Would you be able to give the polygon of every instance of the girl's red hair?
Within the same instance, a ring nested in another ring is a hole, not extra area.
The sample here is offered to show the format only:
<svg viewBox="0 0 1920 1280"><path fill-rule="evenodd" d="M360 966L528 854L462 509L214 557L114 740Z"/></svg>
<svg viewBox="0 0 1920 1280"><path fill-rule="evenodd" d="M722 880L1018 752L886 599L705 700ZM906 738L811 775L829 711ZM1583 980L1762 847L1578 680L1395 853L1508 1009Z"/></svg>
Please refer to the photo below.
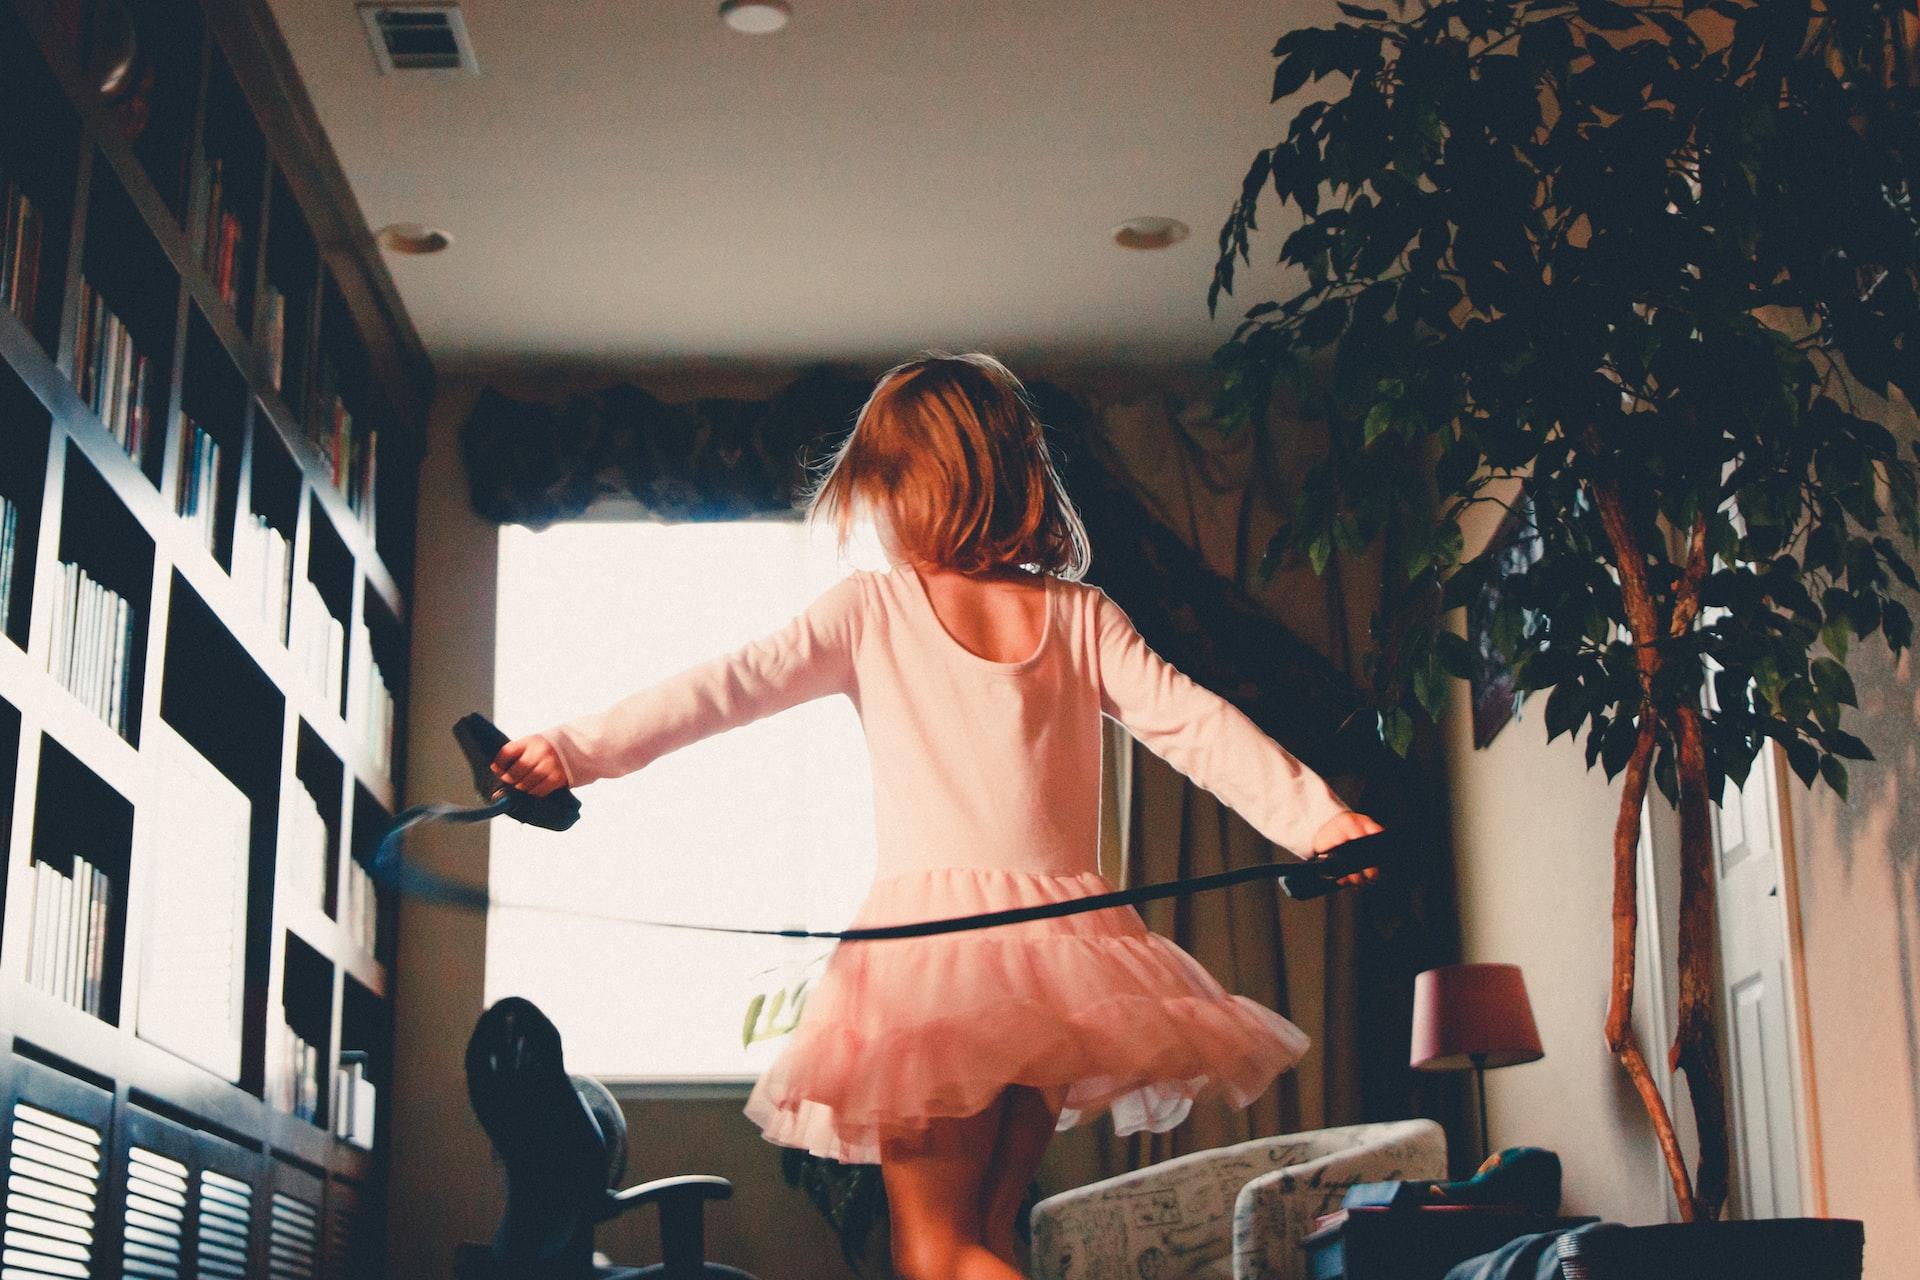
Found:
<svg viewBox="0 0 1920 1280"><path fill-rule="evenodd" d="M992 355L929 352L883 373L811 497L808 516L832 519L843 538L863 510L887 521L902 552L913 562L971 573L1023 567L1075 580L1084 575L1091 555L1084 526L1051 462L1042 427L1018 379Z"/></svg>

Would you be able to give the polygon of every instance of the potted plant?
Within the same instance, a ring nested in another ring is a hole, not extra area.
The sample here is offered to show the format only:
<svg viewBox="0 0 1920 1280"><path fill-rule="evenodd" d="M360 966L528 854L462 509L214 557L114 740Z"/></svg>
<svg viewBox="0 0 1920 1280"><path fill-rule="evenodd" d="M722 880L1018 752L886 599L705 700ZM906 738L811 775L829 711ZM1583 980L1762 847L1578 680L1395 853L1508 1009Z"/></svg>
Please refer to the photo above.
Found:
<svg viewBox="0 0 1920 1280"><path fill-rule="evenodd" d="M1650 1114L1683 1219L1717 1219L1727 1198L1728 1139L1716 1043L1710 805L1776 743L1799 780L1847 795L1849 763L1872 755L1841 723L1855 697L1845 663L1855 641L1910 645L1913 621L1896 588L1916 585L1904 548L1920 540L1914 459L1855 403L1857 387L1920 402L1920 106L1911 15L1893 0L1615 2L1610 0L1444 0L1398 14L1341 3L1347 22L1290 31L1277 42L1273 100L1302 96L1281 140L1257 155L1222 231L1209 308L1233 288L1266 189L1302 218L1279 249L1286 296L1254 306L1215 357L1223 422L1259 429L1280 383L1327 435L1268 561L1302 555L1320 572L1340 553L1379 549L1384 566L1369 674L1383 740L1404 754L1418 715L1438 716L1450 677L1471 676L1476 656L1446 622L1498 576L1489 555L1463 558L1462 513L1525 482L1538 558L1501 582L1490 630L1521 691L1544 695L1548 734L1585 734L1586 760L1625 780L1614 837L1613 974L1606 1037ZM1649 779L1680 811L1679 997L1671 1062L1685 1075L1701 1142L1692 1172L1632 1028L1637 838Z"/></svg>

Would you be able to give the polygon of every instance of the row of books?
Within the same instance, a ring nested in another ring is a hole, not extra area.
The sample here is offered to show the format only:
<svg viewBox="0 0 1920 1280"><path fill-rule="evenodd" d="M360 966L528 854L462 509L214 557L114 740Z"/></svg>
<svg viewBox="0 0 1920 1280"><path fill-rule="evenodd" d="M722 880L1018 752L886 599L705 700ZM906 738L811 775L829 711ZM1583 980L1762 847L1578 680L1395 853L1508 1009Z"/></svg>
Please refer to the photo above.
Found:
<svg viewBox="0 0 1920 1280"><path fill-rule="evenodd" d="M270 1072L265 1089L266 1100L272 1105L299 1118L315 1122L319 1119L322 1059L319 1047L303 1040L291 1026L282 1022L279 1027L280 1043L277 1058L270 1057L270 1064L277 1061L278 1069Z"/></svg>
<svg viewBox="0 0 1920 1280"><path fill-rule="evenodd" d="M43 219L36 205L13 178L0 174L0 297L16 316L31 324L37 309L44 229Z"/></svg>
<svg viewBox="0 0 1920 1280"><path fill-rule="evenodd" d="M0 495L0 634L6 634L10 621L10 608L13 591L13 577L18 556L18 507L3 495Z"/></svg>
<svg viewBox="0 0 1920 1280"><path fill-rule="evenodd" d="M201 259L222 298L237 310L241 259L244 235L239 216L225 205L226 194L224 168L224 158L216 156L201 167L199 183L195 194L197 215L204 229L201 251Z"/></svg>
<svg viewBox="0 0 1920 1280"><path fill-rule="evenodd" d="M341 622L330 612L320 591L309 577L295 584L289 645L298 667L306 674L315 690L322 694L328 707L338 709L342 702L345 648L345 629Z"/></svg>
<svg viewBox="0 0 1920 1280"><path fill-rule="evenodd" d="M104 872L76 854L70 874L38 859L30 865L33 873L29 941L28 984L97 1017L101 1012L113 885Z"/></svg>
<svg viewBox="0 0 1920 1280"><path fill-rule="evenodd" d="M62 560L58 595L48 655L48 668L53 677L117 732L125 736L130 720L135 617L129 601L91 577L77 565Z"/></svg>
<svg viewBox="0 0 1920 1280"><path fill-rule="evenodd" d="M345 901L340 916L340 921L348 934L368 956L374 955L377 948L377 895L374 883L365 867L357 859L349 859Z"/></svg>
<svg viewBox="0 0 1920 1280"><path fill-rule="evenodd" d="M331 828L323 816L316 800L303 784L290 787L288 834L288 842L283 854L283 864L287 868L291 890L296 897L323 911L326 904L326 888L332 864L331 854L332 840Z"/></svg>
<svg viewBox="0 0 1920 1280"><path fill-rule="evenodd" d="M130 456L143 459L150 431L149 390L151 360L137 348L130 330L108 307L104 298L83 278L81 286L79 331L76 338L75 372L79 393Z"/></svg>
<svg viewBox="0 0 1920 1280"><path fill-rule="evenodd" d="M377 1089L366 1077L366 1051L343 1049L334 1072L330 1112L332 1130L335 1136L367 1149L374 1146L374 1121L377 1102Z"/></svg>
<svg viewBox="0 0 1920 1280"><path fill-rule="evenodd" d="M395 704L391 689L374 657L370 632L363 621L356 628L351 658L349 689L355 696L348 710L348 726L382 771L391 771L395 722Z"/></svg>
<svg viewBox="0 0 1920 1280"><path fill-rule="evenodd" d="M365 528L374 528L378 430L357 430L353 415L340 392L337 374L332 361L323 356L319 364L316 408L308 422L308 438L326 468L333 487L342 494Z"/></svg>
<svg viewBox="0 0 1920 1280"><path fill-rule="evenodd" d="M197 423L183 417L182 421L180 466L176 497L176 510L195 530L208 552L214 554L216 546L220 456L220 446L215 438Z"/></svg>
<svg viewBox="0 0 1920 1280"><path fill-rule="evenodd" d="M230 577L244 599L252 600L274 640L285 643L287 633L293 559L291 541L263 516L251 512L247 518L236 521Z"/></svg>

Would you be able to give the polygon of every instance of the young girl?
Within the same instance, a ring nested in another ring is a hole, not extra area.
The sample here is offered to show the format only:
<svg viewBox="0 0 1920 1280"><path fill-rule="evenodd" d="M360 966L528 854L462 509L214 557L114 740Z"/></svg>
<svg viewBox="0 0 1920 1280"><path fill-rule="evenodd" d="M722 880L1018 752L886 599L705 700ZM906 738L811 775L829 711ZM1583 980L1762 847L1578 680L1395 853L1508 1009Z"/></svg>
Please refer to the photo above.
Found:
<svg viewBox="0 0 1920 1280"><path fill-rule="evenodd" d="M1232 706L1161 661L1107 595L1080 582L1090 556L1084 530L1050 462L1041 429L1015 377L990 356L929 354L883 374L814 496L809 514L835 520L843 540L856 517L873 517L894 568L845 578L780 631L573 722L507 744L494 764L505 783L539 794L637 770L668 751L812 698L844 692L857 707L871 751L878 868L855 925L900 923L1081 897L1113 888L1096 870L1103 713L1229 804L1278 845L1311 855L1378 829ZM961 933L837 946L787 1046L760 1078L744 1108L769 1140L844 1161L881 1164L897 1270L910 1280L1012 1280L1016 1217L1052 1133L1109 1110L1118 1133L1172 1128L1206 1092L1246 1107L1307 1050L1307 1036L1278 1013L1224 990L1194 958L1147 927L1130 906Z"/></svg>

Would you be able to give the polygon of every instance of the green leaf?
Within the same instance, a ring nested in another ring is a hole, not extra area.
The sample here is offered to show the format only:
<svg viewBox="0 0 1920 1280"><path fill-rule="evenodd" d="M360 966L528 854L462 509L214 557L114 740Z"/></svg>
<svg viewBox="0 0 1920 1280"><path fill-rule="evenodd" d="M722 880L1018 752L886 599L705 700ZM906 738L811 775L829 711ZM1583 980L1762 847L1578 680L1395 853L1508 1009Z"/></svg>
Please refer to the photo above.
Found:
<svg viewBox="0 0 1920 1280"><path fill-rule="evenodd" d="M1363 426L1363 445L1370 445L1379 436L1392 428L1394 406L1390 403L1382 401L1374 404L1366 416Z"/></svg>
<svg viewBox="0 0 1920 1280"><path fill-rule="evenodd" d="M1821 759L1819 768L1820 776L1839 797L1844 802L1848 800L1849 786L1848 772L1843 762L1835 756L1829 755Z"/></svg>
<svg viewBox="0 0 1920 1280"><path fill-rule="evenodd" d="M1911 647L1913 636L1913 626L1910 613L1900 602L1888 598L1882 605L1882 625L1889 647L1897 654Z"/></svg>
<svg viewBox="0 0 1920 1280"><path fill-rule="evenodd" d="M1787 741L1784 745L1790 767L1803 784L1810 787L1819 771L1820 755L1813 746L1798 738Z"/></svg>
<svg viewBox="0 0 1920 1280"><path fill-rule="evenodd" d="M1333 549L1333 542L1330 533L1322 532L1311 540L1307 547L1309 561L1316 574L1323 574L1331 557Z"/></svg>
<svg viewBox="0 0 1920 1280"><path fill-rule="evenodd" d="M1828 617L1821 630L1821 639L1826 648L1843 663L1847 657L1851 628L1850 620L1843 614L1836 614Z"/></svg>
<svg viewBox="0 0 1920 1280"><path fill-rule="evenodd" d="M1389 20L1389 14L1384 10L1364 7L1341 0L1337 0L1337 8L1346 16L1365 21L1384 22Z"/></svg>
<svg viewBox="0 0 1920 1280"><path fill-rule="evenodd" d="M1822 743L1831 754L1857 760L1874 760L1873 753L1866 743L1854 735L1837 730L1833 730L1822 736Z"/></svg>
<svg viewBox="0 0 1920 1280"><path fill-rule="evenodd" d="M1549 743L1562 733L1575 734L1588 709L1586 691L1578 681L1565 681L1554 687L1548 699L1545 712L1545 721Z"/></svg>
<svg viewBox="0 0 1920 1280"><path fill-rule="evenodd" d="M1413 732L1412 718L1403 708L1396 706L1379 713L1379 730L1382 739L1398 756L1405 757L1410 746Z"/></svg>
<svg viewBox="0 0 1920 1280"><path fill-rule="evenodd" d="M1295 92L1304 86L1314 69L1314 58L1304 51L1298 51L1289 54L1281 59L1276 68L1270 101L1277 101Z"/></svg>
<svg viewBox="0 0 1920 1280"><path fill-rule="evenodd" d="M748 1004L742 1030L742 1047L752 1046L755 1039L755 1030L766 998L763 993L753 997Z"/></svg>
<svg viewBox="0 0 1920 1280"><path fill-rule="evenodd" d="M1820 658L1813 663L1812 672L1814 682L1823 695L1828 695L1844 705L1857 706L1854 684L1846 669L1838 662L1830 658Z"/></svg>

